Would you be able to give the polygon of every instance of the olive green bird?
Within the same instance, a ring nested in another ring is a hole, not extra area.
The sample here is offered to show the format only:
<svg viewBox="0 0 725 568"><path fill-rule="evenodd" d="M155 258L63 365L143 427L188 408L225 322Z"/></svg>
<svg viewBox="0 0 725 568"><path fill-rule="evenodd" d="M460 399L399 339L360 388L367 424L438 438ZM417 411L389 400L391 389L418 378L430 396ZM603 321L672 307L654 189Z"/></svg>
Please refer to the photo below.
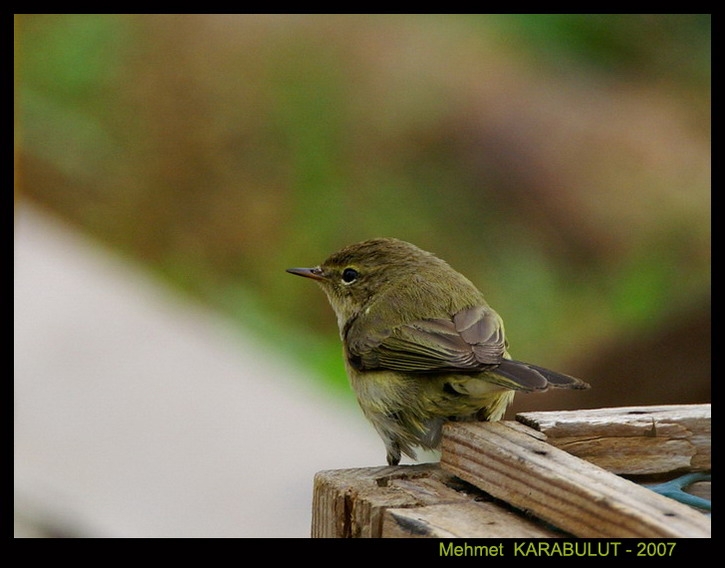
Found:
<svg viewBox="0 0 725 568"><path fill-rule="evenodd" d="M397 466L403 453L415 460L415 448L436 449L440 442L442 424L448 420L500 420L517 391L542 391L550 387L585 389L590 386L581 380L531 364L513 360L509 357L502 318L486 303L481 292L466 278L436 256L404 241L392 238L377 238L351 245L333 254L320 265L312 268L290 268L288 272L315 280L323 289L336 315L343 345L346 370L360 406L385 443L388 464Z"/></svg>

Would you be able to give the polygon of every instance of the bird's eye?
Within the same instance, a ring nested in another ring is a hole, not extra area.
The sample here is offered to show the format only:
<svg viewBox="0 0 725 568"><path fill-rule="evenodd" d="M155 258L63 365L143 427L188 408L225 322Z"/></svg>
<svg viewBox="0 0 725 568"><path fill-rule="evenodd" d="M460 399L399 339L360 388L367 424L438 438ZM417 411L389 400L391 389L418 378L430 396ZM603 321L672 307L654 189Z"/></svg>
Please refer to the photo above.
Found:
<svg viewBox="0 0 725 568"><path fill-rule="evenodd" d="M344 283L349 284L353 282L358 278L359 274L355 269L351 268L346 268L342 273L342 279Z"/></svg>

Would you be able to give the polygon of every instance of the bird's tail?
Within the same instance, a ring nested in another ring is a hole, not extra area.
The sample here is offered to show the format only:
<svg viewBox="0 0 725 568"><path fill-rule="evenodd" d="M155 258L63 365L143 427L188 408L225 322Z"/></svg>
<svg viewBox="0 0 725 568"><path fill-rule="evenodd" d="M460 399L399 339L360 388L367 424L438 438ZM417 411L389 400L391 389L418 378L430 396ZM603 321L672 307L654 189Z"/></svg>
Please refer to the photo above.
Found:
<svg viewBox="0 0 725 568"><path fill-rule="evenodd" d="M530 391L539 390L544 390L549 387L576 389L586 389L591 388L589 384L577 378L528 363L506 359L491 372L505 380L513 389Z"/></svg>

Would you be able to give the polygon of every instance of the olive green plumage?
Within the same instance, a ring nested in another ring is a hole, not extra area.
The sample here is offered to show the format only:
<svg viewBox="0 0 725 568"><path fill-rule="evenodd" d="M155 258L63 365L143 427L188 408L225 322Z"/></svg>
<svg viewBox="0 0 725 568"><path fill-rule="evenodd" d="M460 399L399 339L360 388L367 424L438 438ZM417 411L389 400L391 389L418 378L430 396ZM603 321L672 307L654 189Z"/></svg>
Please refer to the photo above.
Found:
<svg viewBox="0 0 725 568"><path fill-rule="evenodd" d="M582 389L590 386L578 379L526 363L510 360L502 319L486 302L480 291L466 278L436 256L404 241L391 238L378 238L351 245L333 254L319 266L312 268L292 268L288 272L316 280L326 294L337 317L348 375L360 406L385 443L388 464L399 464L401 452L415 459L415 446L433 450L440 443L441 424L447 420L463 419L500 420L517 390L532 391L544 390L550 386Z"/></svg>

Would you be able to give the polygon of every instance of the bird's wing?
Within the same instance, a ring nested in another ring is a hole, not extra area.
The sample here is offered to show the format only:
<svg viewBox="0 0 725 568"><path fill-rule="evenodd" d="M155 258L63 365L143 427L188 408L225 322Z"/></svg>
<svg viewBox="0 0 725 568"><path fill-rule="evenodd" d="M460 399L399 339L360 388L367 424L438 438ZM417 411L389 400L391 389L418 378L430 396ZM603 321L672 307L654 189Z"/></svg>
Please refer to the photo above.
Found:
<svg viewBox="0 0 725 568"><path fill-rule="evenodd" d="M405 372L416 372L425 373L447 371L474 372L489 369L501 363L506 349L503 327L500 316L486 306L475 306L462 310L449 318L436 318L413 321L376 334L368 333L357 343L348 341L348 354L352 363L362 370L384 369Z"/></svg>

